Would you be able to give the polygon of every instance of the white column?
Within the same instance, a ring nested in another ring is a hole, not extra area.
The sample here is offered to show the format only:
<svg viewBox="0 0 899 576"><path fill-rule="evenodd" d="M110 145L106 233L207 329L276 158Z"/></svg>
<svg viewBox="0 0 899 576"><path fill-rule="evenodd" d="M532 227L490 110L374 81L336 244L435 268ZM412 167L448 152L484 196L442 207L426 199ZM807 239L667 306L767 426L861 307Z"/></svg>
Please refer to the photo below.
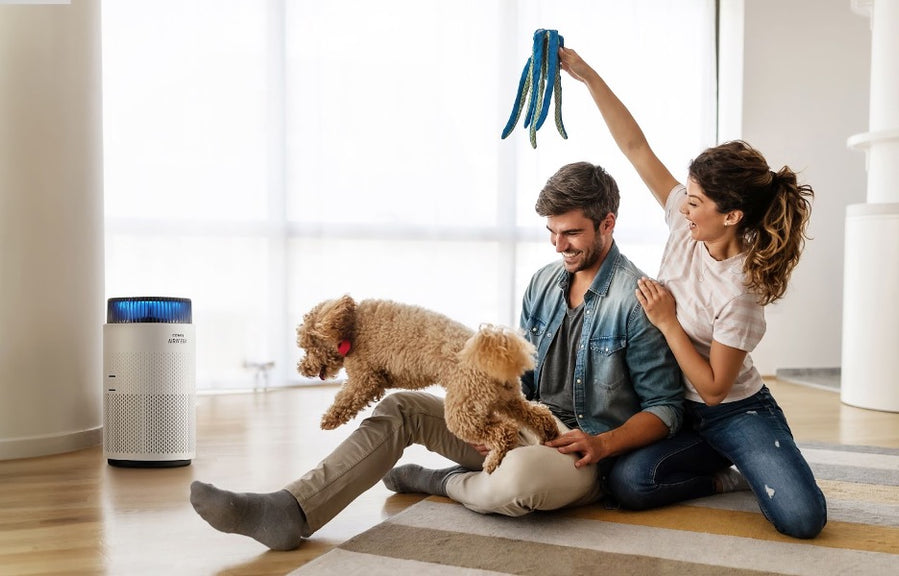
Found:
<svg viewBox="0 0 899 576"><path fill-rule="evenodd" d="M100 11L99 0L73 0L70 5L0 5L0 459L22 458L69 451L101 443L101 333L104 309Z"/></svg>
<svg viewBox="0 0 899 576"><path fill-rule="evenodd" d="M849 138L849 146L865 151L868 172L867 203L847 206L846 221L841 391L841 400L849 405L899 413L899 300L895 297L899 290L899 0L852 0L852 9L871 18L872 39L869 131Z"/></svg>

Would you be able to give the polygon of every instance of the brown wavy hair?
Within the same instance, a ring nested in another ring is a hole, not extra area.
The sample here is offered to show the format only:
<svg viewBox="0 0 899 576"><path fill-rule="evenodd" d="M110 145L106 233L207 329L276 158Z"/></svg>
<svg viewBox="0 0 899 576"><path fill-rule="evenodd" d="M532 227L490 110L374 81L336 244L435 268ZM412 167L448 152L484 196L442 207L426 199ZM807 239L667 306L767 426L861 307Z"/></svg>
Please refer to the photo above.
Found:
<svg viewBox="0 0 899 576"><path fill-rule="evenodd" d="M737 225L737 233L743 235L746 256L743 268L747 289L758 296L759 303L765 305L781 298L786 291L791 273L798 262L808 236L806 232L811 212L811 201L814 195L811 186L798 184L796 173L786 166L775 172L771 170L762 154L743 141L732 141L707 149L690 163L689 175L716 205L719 213L741 210L744 216Z"/></svg>
<svg viewBox="0 0 899 576"><path fill-rule="evenodd" d="M535 204L535 209L539 216L557 216L576 209L582 209L585 216L593 221L594 229L598 229L600 225L610 212L617 217L620 199L618 186L614 178L600 166L587 162L575 162L564 166L548 179Z"/></svg>

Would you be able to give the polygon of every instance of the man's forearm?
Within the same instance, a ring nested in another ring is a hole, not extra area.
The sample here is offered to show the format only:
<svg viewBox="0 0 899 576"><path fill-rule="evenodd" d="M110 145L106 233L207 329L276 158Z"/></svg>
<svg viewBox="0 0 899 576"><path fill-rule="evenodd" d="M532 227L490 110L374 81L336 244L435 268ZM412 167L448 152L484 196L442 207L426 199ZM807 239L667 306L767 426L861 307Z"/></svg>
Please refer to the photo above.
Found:
<svg viewBox="0 0 899 576"><path fill-rule="evenodd" d="M647 445L667 437L669 433L669 428L659 417L650 412L641 411L634 415L619 427L599 435L603 442L603 457L617 456Z"/></svg>

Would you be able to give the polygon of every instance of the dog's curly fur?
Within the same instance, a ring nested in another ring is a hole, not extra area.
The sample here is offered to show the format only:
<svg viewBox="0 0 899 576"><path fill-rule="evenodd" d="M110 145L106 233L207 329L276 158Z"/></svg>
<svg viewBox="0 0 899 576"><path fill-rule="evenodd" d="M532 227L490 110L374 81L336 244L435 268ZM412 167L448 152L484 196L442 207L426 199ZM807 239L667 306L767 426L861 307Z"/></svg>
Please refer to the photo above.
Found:
<svg viewBox="0 0 899 576"><path fill-rule="evenodd" d="M321 421L322 429L333 429L347 422L390 388L419 389L438 383L446 389L445 404L446 423L451 432L466 442L483 444L491 450L482 466L486 472L492 472L510 449L517 445L521 426L531 429L544 441L557 437L559 428L547 407L526 400L520 389L520 375L534 367L534 347L514 330L485 324L477 332L438 313L419 307L386 300L363 300L357 303L349 295L319 303L306 314L297 330L297 345L306 351L296 369L306 377L334 378L343 367L348 377Z"/></svg>

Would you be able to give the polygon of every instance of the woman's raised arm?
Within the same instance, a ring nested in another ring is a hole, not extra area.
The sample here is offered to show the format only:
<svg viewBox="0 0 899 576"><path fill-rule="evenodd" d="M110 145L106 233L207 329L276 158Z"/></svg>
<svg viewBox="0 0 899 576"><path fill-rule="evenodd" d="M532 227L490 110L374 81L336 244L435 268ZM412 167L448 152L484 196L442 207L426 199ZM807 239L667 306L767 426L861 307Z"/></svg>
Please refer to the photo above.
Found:
<svg viewBox="0 0 899 576"><path fill-rule="evenodd" d="M651 149L642 130L626 107L612 91L598 73L585 62L574 50L567 48L560 48L559 52L561 67L572 77L584 83L587 87L617 145L634 167L641 178L660 204L664 207L670 191L679 183Z"/></svg>

